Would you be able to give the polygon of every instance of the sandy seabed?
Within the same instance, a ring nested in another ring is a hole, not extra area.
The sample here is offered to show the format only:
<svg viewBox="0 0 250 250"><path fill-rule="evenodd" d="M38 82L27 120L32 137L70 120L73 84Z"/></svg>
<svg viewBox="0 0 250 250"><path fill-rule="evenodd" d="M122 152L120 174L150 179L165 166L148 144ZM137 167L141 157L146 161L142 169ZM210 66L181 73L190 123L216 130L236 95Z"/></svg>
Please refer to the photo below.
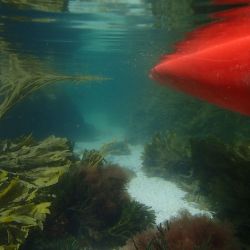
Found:
<svg viewBox="0 0 250 250"><path fill-rule="evenodd" d="M188 202L184 199L186 192L182 191L175 183L165 180L159 177L147 177L141 169L142 165L142 161L141 157L143 150L143 145L129 145L131 153L128 155L115 156L111 155L106 157L107 160L112 163L118 164L122 167L129 169L135 172L135 176L128 184L127 189L132 198L144 204L154 210L156 215L156 223L158 224L163 222L173 216L177 215L178 211L185 209L189 211L192 214L207 214L213 216L208 212L197 208L197 204ZM107 140L107 138L102 138L102 140L93 141L93 142L80 143L76 143L75 148L75 153L80 154L86 149L94 149L98 150L105 143L113 140Z"/></svg>

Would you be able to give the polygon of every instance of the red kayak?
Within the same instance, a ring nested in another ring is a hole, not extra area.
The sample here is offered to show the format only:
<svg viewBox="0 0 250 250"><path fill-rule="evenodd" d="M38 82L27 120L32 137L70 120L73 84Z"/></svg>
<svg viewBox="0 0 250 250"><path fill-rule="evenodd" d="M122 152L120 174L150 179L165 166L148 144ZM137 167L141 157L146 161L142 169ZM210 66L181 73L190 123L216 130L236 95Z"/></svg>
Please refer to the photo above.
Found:
<svg viewBox="0 0 250 250"><path fill-rule="evenodd" d="M249 4L250 2L250 0L214 0L213 2L216 4Z"/></svg>
<svg viewBox="0 0 250 250"><path fill-rule="evenodd" d="M151 77L164 85L168 85L178 90L215 104L221 107L247 115L250 115L250 18L249 14L239 15L232 11L228 13L224 12L220 20L193 31L184 41L176 45L176 50L173 54L165 56L162 59L151 71Z"/></svg>

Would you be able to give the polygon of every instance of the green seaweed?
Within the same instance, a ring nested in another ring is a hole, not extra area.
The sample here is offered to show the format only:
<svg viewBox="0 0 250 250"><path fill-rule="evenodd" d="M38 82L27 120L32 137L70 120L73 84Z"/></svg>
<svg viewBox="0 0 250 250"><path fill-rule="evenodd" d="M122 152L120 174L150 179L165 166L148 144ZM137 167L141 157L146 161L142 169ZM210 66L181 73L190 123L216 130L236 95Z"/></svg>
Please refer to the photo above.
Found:
<svg viewBox="0 0 250 250"><path fill-rule="evenodd" d="M67 75L59 74L47 69L46 68L39 59L31 57L25 57L19 56L15 54L7 54L5 60L1 61L1 65L0 100L0 119L17 103L29 95L38 90L53 83L65 81L80 83L92 81L98 81L107 80L107 78L96 76L87 75L79 76Z"/></svg>
<svg viewBox="0 0 250 250"><path fill-rule="evenodd" d="M178 2L169 0L150 0L150 2L152 6L151 11L152 9L152 13L155 17L155 26L158 28L166 28L169 30L177 30L186 27L190 26L192 20L193 21L194 20L190 18L194 15L194 9L193 11L192 6L193 0L179 0ZM189 19L190 23L185 20Z"/></svg>
<svg viewBox="0 0 250 250"><path fill-rule="evenodd" d="M226 144L217 139L209 138L192 140L191 144L192 152L193 178L199 180L200 193L209 201L211 208L216 212L216 216L222 219L229 219L234 225L237 231L238 236L247 244L250 244L249 240L250 226L249 212L250 208L250 191L249 187L250 171L250 142L248 141L231 144Z"/></svg>
<svg viewBox="0 0 250 250"><path fill-rule="evenodd" d="M250 199L250 191L249 187L250 171L250 141L248 140L235 142L230 144L213 137L207 137L203 138L193 137L188 140L179 136L174 136L170 133L165 134L159 133L153 137L151 142L146 145L143 156L143 168L146 173L155 176L159 176L176 181L177 185L187 192L186 199L192 202L196 202L198 207L213 212L214 216L223 220L230 220L233 224L237 232L237 236L242 240L242 244L249 245L250 219L249 221Z"/></svg>
<svg viewBox="0 0 250 250"><path fill-rule="evenodd" d="M61 12L66 10L67 2L69 1L65 0L53 0L46 2L38 2L35 0L2 0L1 2L4 4L12 6L19 9L30 9L48 12Z"/></svg>
<svg viewBox="0 0 250 250"><path fill-rule="evenodd" d="M86 248L82 246L81 245L76 238L72 237L66 237L68 238L52 240L40 239L37 240L36 250L91 250L88 248Z"/></svg>
<svg viewBox="0 0 250 250"><path fill-rule="evenodd" d="M131 199L126 191L126 185L132 173L126 171L115 165L109 165L105 160L100 161L102 154L97 151L85 151L85 157L66 174L61 179L59 183L54 187L53 192L57 197L52 205L51 212L46 221L43 232L34 232L28 239L27 244L25 244L24 249L30 249L34 250L39 249L39 239L45 240L55 241L62 238L74 237L84 247L92 249L109 249L120 246L135 233L144 230L154 224L155 216L151 209Z"/></svg>
<svg viewBox="0 0 250 250"><path fill-rule="evenodd" d="M148 142L155 133L167 131L165 130L174 131L179 137L204 137L212 135L223 140L224 141L230 143L249 137L250 131L250 122L249 118L233 112L219 108L213 105L170 89L164 86L153 85L153 86L147 88L145 87L140 94L141 98L134 105L133 111L129 120L127 135L130 142Z"/></svg>
<svg viewBox="0 0 250 250"><path fill-rule="evenodd" d="M70 168L72 153L70 153L70 144L65 140L60 138L50 137L40 142L36 142L29 136L15 141L4 141L0 142L1 148L0 193L0 249L7 250L11 249L15 250L19 249L29 235L30 231L38 228L43 230L43 224L48 213L49 215L52 198L51 197L52 193L46 191L46 189L57 183L60 177Z"/></svg>
<svg viewBox="0 0 250 250"><path fill-rule="evenodd" d="M170 179L178 175L188 175L190 170L190 155L191 157L190 147L187 139L179 136L175 133L171 132L167 132L163 133L158 133L153 136L151 142L145 145L143 155L142 157L143 161L143 169L147 174L166 177Z"/></svg>

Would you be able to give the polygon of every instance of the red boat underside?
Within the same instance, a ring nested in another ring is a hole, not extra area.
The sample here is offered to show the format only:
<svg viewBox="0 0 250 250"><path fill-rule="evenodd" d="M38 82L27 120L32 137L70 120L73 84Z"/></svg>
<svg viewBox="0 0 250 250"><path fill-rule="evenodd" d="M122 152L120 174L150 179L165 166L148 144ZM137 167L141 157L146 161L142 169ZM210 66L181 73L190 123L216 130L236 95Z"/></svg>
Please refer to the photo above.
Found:
<svg viewBox="0 0 250 250"><path fill-rule="evenodd" d="M246 16L240 17L236 15L237 18L230 18L226 20L215 22L196 30L189 35L186 40L176 45L176 52L170 55L164 56L158 65L151 70L151 75L153 79L189 94L217 105L221 107L247 115L250 115L250 17ZM230 17L234 14L230 12Z"/></svg>

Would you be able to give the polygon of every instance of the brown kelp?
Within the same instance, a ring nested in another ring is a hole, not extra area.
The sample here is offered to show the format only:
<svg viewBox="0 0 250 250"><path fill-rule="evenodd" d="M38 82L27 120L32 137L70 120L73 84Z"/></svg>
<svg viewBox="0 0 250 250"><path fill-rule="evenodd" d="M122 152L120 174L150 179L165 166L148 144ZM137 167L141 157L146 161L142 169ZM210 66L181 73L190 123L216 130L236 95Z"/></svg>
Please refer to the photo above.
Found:
<svg viewBox="0 0 250 250"><path fill-rule="evenodd" d="M75 160L72 151L72 147L67 139L52 136L40 141L36 141L30 136L24 136L16 140L8 140L0 141L0 250L15 250L20 249L26 239L32 231L43 229L43 225L46 217L50 212L51 203L56 198L51 187L57 183L59 179L69 168ZM95 80L106 80L102 77L85 75L78 76L59 73L50 68L51 58L41 59L40 57L22 53L12 46L4 37L0 37L1 58L0 65L0 119L2 119L11 108L26 97L38 90L53 83L65 81L69 82L78 83ZM47 5L27 0L29 1L2 1L0 5L4 4L27 9L33 9L45 11L60 11L64 9L65 1L60 1L48 2ZM9 21L7 16L3 16L0 21L0 27L1 35L3 35L5 30L5 24ZM15 21L23 21L26 17L10 17Z"/></svg>
<svg viewBox="0 0 250 250"><path fill-rule="evenodd" d="M14 141L4 141L0 142L0 155L1 159L0 182L0 249L7 250L17 250L26 239L31 229L39 228L42 229L44 220L49 212L49 208L51 204L53 194L45 191L51 186L57 183L60 176L66 172L71 165L72 155L70 144L66 139L52 137L40 142L35 142L30 136Z"/></svg>
<svg viewBox="0 0 250 250"><path fill-rule="evenodd" d="M44 245L48 241L56 243L58 239L62 238L74 237L81 246L97 249L109 249L123 245L132 235L143 230L153 225L155 217L153 212L146 206L135 201L132 201L126 191L126 184L129 179L130 173L115 165L111 165L100 160L102 156L97 157L97 151L91 151L84 154L87 157L83 159L81 163L73 168L63 177L54 190L57 198L52 207L51 213L46 221L43 232L34 233L29 239L24 249L30 249L34 250L39 249L41 238Z"/></svg>
<svg viewBox="0 0 250 250"><path fill-rule="evenodd" d="M52 136L45 139L40 142L36 142L30 135L26 137L22 137L14 141L5 140L0 143L0 168L8 171L12 171L13 175L18 174L23 174L24 169L26 174L31 170L37 169L41 167L46 167L51 169L57 166L69 167L71 160L73 156L71 143L65 138L59 138Z"/></svg>
<svg viewBox="0 0 250 250"><path fill-rule="evenodd" d="M38 2L34 0L1 0L2 4L5 4L9 6L12 6L19 9L31 9L40 11L51 12L61 12L66 10L68 0L54 0L43 2Z"/></svg>
<svg viewBox="0 0 250 250"><path fill-rule="evenodd" d="M7 54L5 58L1 62L1 67L0 74L1 72L0 93L0 119L4 116L7 111L11 108L18 102L32 93L50 84L58 82L67 81L79 83L93 81L97 81L106 80L103 77L86 75L81 76L65 75L56 73L50 70L46 70L46 66L44 66L42 62L36 58L27 56L25 57L19 56L15 54Z"/></svg>
<svg viewBox="0 0 250 250"><path fill-rule="evenodd" d="M136 235L134 238L129 241L126 246L121 249L125 250L195 250L235 250L240 249L236 241L232 230L229 225L218 222L204 215L197 215L193 216L186 211L182 211L178 216L172 218L168 221L154 229L148 230Z"/></svg>

